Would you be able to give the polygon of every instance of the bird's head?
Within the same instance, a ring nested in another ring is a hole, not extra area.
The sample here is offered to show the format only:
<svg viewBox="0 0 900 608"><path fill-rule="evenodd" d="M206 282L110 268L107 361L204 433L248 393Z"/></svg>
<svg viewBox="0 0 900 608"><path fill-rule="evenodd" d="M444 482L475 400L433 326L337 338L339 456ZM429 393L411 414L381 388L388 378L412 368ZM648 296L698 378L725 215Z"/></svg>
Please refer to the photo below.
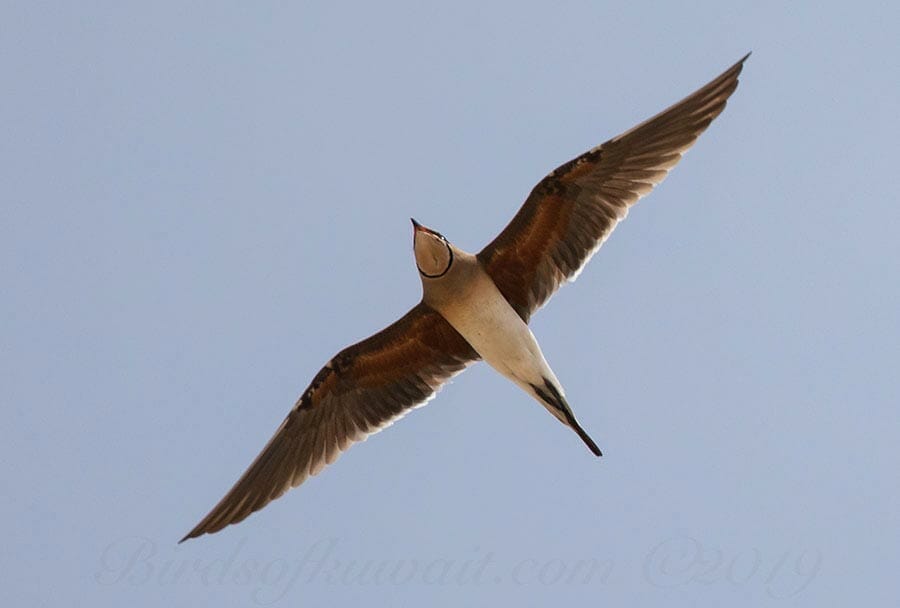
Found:
<svg viewBox="0 0 900 608"><path fill-rule="evenodd" d="M453 246L439 233L426 227L411 219L414 228L413 245L415 258L418 270L423 279L438 279L447 274L454 262Z"/></svg>

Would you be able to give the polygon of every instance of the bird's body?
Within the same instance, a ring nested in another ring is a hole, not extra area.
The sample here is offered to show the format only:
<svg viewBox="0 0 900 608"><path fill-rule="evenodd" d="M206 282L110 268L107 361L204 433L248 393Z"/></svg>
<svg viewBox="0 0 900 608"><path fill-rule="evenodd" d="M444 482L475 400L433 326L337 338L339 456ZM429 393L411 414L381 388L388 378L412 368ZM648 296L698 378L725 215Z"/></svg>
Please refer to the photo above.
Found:
<svg viewBox="0 0 900 608"><path fill-rule="evenodd" d="M736 87L745 57L705 86L652 118L557 168L539 182L507 227L475 256L456 248L440 234L414 222L414 255L423 287L423 300L389 327L339 352L318 372L265 447L235 485L182 541L237 523L332 463L342 451L429 400L447 380L481 358L547 408L560 422L573 429L597 457L601 451L576 421L559 381L548 364L527 322L563 283L573 280L625 215L629 207L655 187L721 111Z"/></svg>
<svg viewBox="0 0 900 608"><path fill-rule="evenodd" d="M472 347L485 362L536 399L565 424L569 424L569 419L560 408L569 409L553 399L547 400L546 394L565 395L562 386L547 362L533 333L508 302L476 257L453 246L453 263L444 277L436 281L423 276L423 302L439 313ZM547 383L553 387L547 392L543 389Z"/></svg>
<svg viewBox="0 0 900 608"><path fill-rule="evenodd" d="M538 382L547 376L554 377L530 328L516 313L478 262L474 255L455 255L453 269L459 268L458 276L448 276L447 285L433 288L429 283L425 283L423 301L443 316L455 330L461 334L483 360L505 377L520 385Z"/></svg>

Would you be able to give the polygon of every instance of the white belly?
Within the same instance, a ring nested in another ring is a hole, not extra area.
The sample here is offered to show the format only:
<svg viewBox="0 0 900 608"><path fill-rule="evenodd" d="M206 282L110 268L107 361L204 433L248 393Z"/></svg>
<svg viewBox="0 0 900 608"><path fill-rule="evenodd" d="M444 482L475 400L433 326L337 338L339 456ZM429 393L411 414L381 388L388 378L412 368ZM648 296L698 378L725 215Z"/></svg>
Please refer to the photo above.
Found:
<svg viewBox="0 0 900 608"><path fill-rule="evenodd" d="M489 365L530 392L530 384L543 385L544 377L558 385L558 381L547 363L531 330L510 305L487 275L482 275L470 285L470 289L450 306L442 307L440 311L447 320L469 343Z"/></svg>

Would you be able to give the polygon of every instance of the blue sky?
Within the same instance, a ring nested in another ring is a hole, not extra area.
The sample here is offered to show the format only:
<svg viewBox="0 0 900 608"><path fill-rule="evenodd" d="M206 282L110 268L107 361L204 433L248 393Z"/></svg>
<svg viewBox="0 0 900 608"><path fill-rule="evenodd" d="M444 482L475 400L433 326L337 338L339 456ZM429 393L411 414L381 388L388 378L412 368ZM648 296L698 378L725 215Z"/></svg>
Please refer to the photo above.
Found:
<svg viewBox="0 0 900 608"><path fill-rule="evenodd" d="M900 487L897 482L900 321L898 174L898 13L892 4L697 3L689 9L662 3L387 3L45 4L12 2L1 9L0 250L0 347L4 547L0 560L8 605L173 606L440 605L566 605L760 606L885 605L900 599ZM550 169L662 109L713 77L749 50L753 51L732 102L662 186L633 210L574 285L567 286L533 319L533 327L580 420L606 454L599 461L567 430L513 385L482 364L459 376L434 402L345 454L338 463L235 528L181 545L175 543L236 481L320 366L336 351L388 324L419 300L420 288L411 253L410 215L475 252L505 225L535 183Z"/></svg>

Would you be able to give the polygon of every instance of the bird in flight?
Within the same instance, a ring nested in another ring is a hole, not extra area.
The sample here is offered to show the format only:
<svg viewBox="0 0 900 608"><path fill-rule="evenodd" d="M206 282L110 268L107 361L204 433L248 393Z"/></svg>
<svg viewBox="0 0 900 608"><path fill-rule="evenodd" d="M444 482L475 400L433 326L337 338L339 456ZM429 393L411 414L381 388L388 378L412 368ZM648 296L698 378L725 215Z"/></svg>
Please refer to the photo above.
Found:
<svg viewBox="0 0 900 608"><path fill-rule="evenodd" d="M227 494L180 542L238 523L333 462L348 447L387 426L413 408L424 404L453 376L482 359L540 403L563 424L573 429L594 455L600 456L602 451L579 424L556 377L528 325L530 317L564 283L573 280L635 202L656 187L725 106L736 85L747 55L714 80L664 111L555 169L538 183L507 227L478 254L466 253L439 233L413 221L413 252L423 288L423 299L394 324L335 355L315 376L265 447Z"/></svg>

